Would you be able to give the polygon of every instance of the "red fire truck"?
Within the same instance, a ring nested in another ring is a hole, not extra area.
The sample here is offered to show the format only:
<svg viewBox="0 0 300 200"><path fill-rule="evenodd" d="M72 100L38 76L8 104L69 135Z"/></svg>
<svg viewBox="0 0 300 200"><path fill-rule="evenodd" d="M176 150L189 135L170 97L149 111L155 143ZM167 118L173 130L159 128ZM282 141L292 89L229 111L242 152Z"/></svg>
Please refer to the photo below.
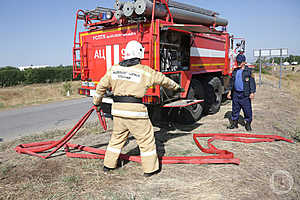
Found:
<svg viewBox="0 0 300 200"><path fill-rule="evenodd" d="M149 89L143 99L143 103L147 105L150 117L153 121L159 121L167 118L184 123L193 123L199 120L203 113L215 113L219 111L223 94L225 93L234 63L233 54L234 50L233 37L226 30L227 20L219 17L219 14L213 11L170 0L141 0L122 2L117 0L114 5L114 9L98 7L89 11L78 10L76 17L76 23L73 52L73 77L81 76L82 85L78 92L83 95L92 96L99 81L109 68L114 66L124 59L124 50L127 43L132 40L138 40L145 48L145 56L141 63L161 72L181 85L187 91L183 93L177 93L158 86ZM113 101L113 94L109 90L103 100L103 106L104 112L110 112L110 106ZM83 20L86 31L77 33L77 24L78 20ZM245 48L243 39L238 48Z"/></svg>

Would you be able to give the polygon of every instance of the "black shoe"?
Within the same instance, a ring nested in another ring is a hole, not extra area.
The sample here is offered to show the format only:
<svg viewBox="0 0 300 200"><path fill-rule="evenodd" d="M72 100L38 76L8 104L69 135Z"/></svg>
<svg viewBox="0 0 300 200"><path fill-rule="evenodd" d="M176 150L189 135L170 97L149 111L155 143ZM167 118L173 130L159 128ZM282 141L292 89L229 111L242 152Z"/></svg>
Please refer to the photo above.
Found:
<svg viewBox="0 0 300 200"><path fill-rule="evenodd" d="M248 131L252 131L251 124L250 122L246 122L245 129Z"/></svg>
<svg viewBox="0 0 300 200"><path fill-rule="evenodd" d="M103 170L104 172L108 172L114 170L116 168L109 168L105 166L104 165Z"/></svg>
<svg viewBox="0 0 300 200"><path fill-rule="evenodd" d="M156 170L156 171L149 173L144 173L144 177L149 178L147 177L151 177L151 176L156 174L160 172L160 170Z"/></svg>
<svg viewBox="0 0 300 200"><path fill-rule="evenodd" d="M231 121L229 127L228 125L227 129L233 129L238 128L238 121Z"/></svg>

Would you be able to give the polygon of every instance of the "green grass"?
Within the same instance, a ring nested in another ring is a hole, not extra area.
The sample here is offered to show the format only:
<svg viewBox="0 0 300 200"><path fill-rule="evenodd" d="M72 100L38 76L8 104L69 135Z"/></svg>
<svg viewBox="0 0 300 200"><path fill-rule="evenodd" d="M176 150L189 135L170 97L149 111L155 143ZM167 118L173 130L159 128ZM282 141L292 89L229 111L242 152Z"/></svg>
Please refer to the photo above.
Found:
<svg viewBox="0 0 300 200"><path fill-rule="evenodd" d="M105 191L103 195L106 198L104 199L115 200L132 200L136 199L135 194L128 193L124 192L121 192L117 191L119 192L111 191Z"/></svg>
<svg viewBox="0 0 300 200"><path fill-rule="evenodd" d="M100 170L98 171L102 170L102 166L99 164L99 160L95 159L96 160L82 160L81 163L81 168L84 170L93 171Z"/></svg>
<svg viewBox="0 0 300 200"><path fill-rule="evenodd" d="M300 128L297 128L293 134L292 136L296 141L300 142Z"/></svg>
<svg viewBox="0 0 300 200"><path fill-rule="evenodd" d="M81 182L81 178L77 175L67 175L63 177L62 178L62 182L68 186L70 190L71 189L72 191L72 189L77 187L80 183Z"/></svg>
<svg viewBox="0 0 300 200"><path fill-rule="evenodd" d="M0 170L0 172L2 176L6 176L8 173L10 171L17 166L13 165L9 164L11 165L3 165L5 166L1 165Z"/></svg>

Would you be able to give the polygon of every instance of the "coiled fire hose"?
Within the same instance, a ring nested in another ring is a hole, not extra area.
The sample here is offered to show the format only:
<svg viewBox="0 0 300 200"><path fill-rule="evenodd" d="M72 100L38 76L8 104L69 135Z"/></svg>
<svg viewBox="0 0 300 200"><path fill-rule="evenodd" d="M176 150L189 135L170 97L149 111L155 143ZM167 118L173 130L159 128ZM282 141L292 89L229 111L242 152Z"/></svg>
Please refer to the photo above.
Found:
<svg viewBox="0 0 300 200"><path fill-rule="evenodd" d="M293 141L280 136L272 135L261 135L237 133L200 133L198 134L193 134L193 139L197 146L202 152L215 155L201 156L174 156L170 157L166 156L160 157L160 162L163 164L174 164L178 163L193 164L221 164L223 163L240 164L240 158L234 158L234 154L229 151L216 148L212 143L215 140L231 141L238 142L247 143L270 142L281 140L291 143L295 143ZM98 159L104 159L106 150L68 143L71 139L80 129L94 111L96 111L101 125L106 132L107 127L103 111L102 110L98 110L96 106L93 106L77 123L62 139L55 141L38 142L18 145L15 149L16 152L36 156L45 159L49 158L60 149L65 148L66 156L75 158ZM137 162L141 162L140 156L132 156L125 154L120 154L120 159ZM209 138L207 141L208 149L201 146L197 138L201 137ZM73 149L89 152L91 154L73 153L72 150ZM51 152L43 156L43 153L50 152Z"/></svg>

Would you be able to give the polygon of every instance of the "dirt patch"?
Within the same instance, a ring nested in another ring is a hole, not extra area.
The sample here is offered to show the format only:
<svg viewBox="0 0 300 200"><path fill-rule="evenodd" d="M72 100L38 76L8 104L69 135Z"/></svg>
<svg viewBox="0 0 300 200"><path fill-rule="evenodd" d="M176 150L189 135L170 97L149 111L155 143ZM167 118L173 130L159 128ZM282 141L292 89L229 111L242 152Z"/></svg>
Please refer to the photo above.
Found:
<svg viewBox="0 0 300 200"><path fill-rule="evenodd" d="M1 148L0 159L0 199L139 199L143 200L150 199L215 199L219 200L232 199L300 199L300 142L292 144L280 141L265 143L246 144L233 142L216 141L213 143L216 147L234 152L236 157L241 159L241 165L222 164L216 165L189 165L185 164L169 165L163 165L160 173L147 179L142 176L142 170L139 164L131 162L123 162L123 166L110 173L106 174L102 172L103 160L90 160L66 158L61 151L58 156L45 160L25 155L16 154L12 149L19 143L25 143L29 141L24 140L8 143L0 143ZM271 134L291 138L294 132L300 128L299 100L284 89L279 90L271 80L264 80L264 84L257 88L257 93L253 105L254 114L253 129L255 134ZM174 125L173 129L165 129L155 128L155 134L158 153L165 156L184 155L188 156L197 155L203 155L193 142L192 133L222 133L226 132L239 133L245 132L245 127L240 124L238 130L230 131L226 129L231 109L230 101L216 114L203 117L197 124L190 126ZM105 149L110 138L111 126L110 122L108 132L104 133L92 124L90 128L86 127L70 142ZM131 136L122 152L133 155L140 154L135 141ZM52 140L62 137L57 135L53 139L47 134L45 140ZM206 146L206 139L198 139L202 145Z"/></svg>
<svg viewBox="0 0 300 200"><path fill-rule="evenodd" d="M49 183L57 176L59 176L59 171L60 173L62 168L61 163L60 163L54 160L35 160L29 168L26 168L29 166L23 165L14 165L10 164L2 166L1 170L2 174L0 179L2 180L4 184L15 183L17 184L28 181L32 181L38 179L42 182L45 183Z"/></svg>

